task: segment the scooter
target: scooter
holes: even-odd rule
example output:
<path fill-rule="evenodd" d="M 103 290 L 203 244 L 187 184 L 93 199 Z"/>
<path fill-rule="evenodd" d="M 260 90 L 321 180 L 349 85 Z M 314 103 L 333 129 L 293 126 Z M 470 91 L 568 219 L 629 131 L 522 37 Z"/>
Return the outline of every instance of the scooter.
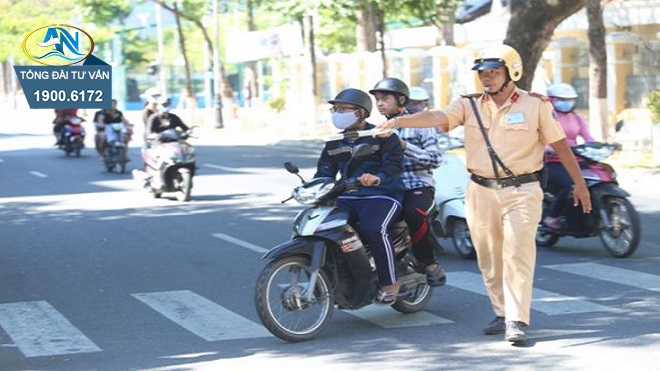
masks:
<path fill-rule="evenodd" d="M 173 129 L 169 129 L 157 134 L 149 134 L 141 153 L 145 166 L 145 171 L 133 170 L 133 178 L 144 182 L 144 187 L 149 189 L 154 198 L 160 198 L 164 192 L 176 192 L 176 199 L 182 202 L 190 201 L 191 190 L 196 169 L 196 154 L 194 149 L 186 140 L 191 137 L 193 128 L 185 132 Z"/>
<path fill-rule="evenodd" d="M 435 182 L 435 209 L 430 213 L 435 236 L 445 238 L 451 238 L 454 246 L 459 255 L 465 259 L 476 260 L 476 254 L 471 238 L 465 215 L 465 192 L 470 176 L 466 169 L 465 162 L 455 153 L 450 150 L 464 148 L 464 143 L 462 138 L 451 136 L 445 133 L 438 133 L 439 146 L 443 152 L 443 157 L 440 166 L 434 170 L 433 175 Z"/>
<path fill-rule="evenodd" d="M 104 165 L 109 173 L 115 170 L 122 174 L 125 173 L 126 165 L 128 161 L 126 144 L 131 127 L 122 123 L 111 123 L 105 125 L 105 139 L 106 141 L 104 153 Z"/>
<path fill-rule="evenodd" d="M 84 148 L 85 130 L 82 125 L 83 119 L 78 117 L 72 117 L 67 119 L 62 129 L 62 135 L 60 148 L 65 151 L 65 155 L 68 156 L 72 153 L 74 153 L 76 157 L 80 157 L 82 148 Z"/>
<path fill-rule="evenodd" d="M 255 307 L 261 322 L 272 334 L 286 341 L 295 342 L 313 339 L 324 331 L 329 325 L 335 304 L 341 309 L 354 310 L 371 304 L 378 290 L 378 283 L 375 265 L 370 247 L 364 245 L 356 231 L 348 222 L 348 213 L 336 207 L 335 200 L 341 194 L 359 185 L 355 177 L 337 181 L 332 178 L 316 178 L 306 181 L 299 175 L 299 168 L 288 162 L 283 165 L 291 173 L 297 175 L 303 184 L 293 189 L 292 196 L 281 203 L 294 199 L 307 207 L 294 218 L 292 239 L 270 249 L 262 258 L 268 261 L 258 278 L 255 290 Z M 400 313 L 415 313 L 423 310 L 432 298 L 433 287 L 429 286 L 423 269 L 413 257 L 408 228 L 401 219 L 391 229 L 396 257 L 396 272 L 402 291 L 408 294 L 398 297 L 391 307 Z M 349 176 L 355 170 L 354 163 L 371 154 L 372 148 L 369 144 L 361 144 L 354 147 L 348 169 Z"/>
<path fill-rule="evenodd" d="M 639 217 L 634 207 L 628 199 L 630 194 L 621 188 L 616 179 L 616 173 L 611 166 L 601 161 L 611 156 L 619 145 L 593 142 L 572 147 L 582 173 L 590 192 L 592 205 L 592 211 L 588 214 L 584 214 L 580 206 L 575 207 L 570 194 L 563 200 L 563 204 L 559 219 L 560 229 L 549 228 L 542 221 L 539 225 L 536 237 L 537 246 L 552 247 L 562 236 L 571 236 L 577 238 L 584 238 L 598 236 L 609 254 L 615 257 L 624 258 L 633 254 L 637 249 L 641 236 L 641 226 Z M 543 219 L 547 216 L 550 207 L 556 198 L 555 190 L 544 186 Z M 554 156 L 546 154 L 546 160 L 558 160 Z"/>

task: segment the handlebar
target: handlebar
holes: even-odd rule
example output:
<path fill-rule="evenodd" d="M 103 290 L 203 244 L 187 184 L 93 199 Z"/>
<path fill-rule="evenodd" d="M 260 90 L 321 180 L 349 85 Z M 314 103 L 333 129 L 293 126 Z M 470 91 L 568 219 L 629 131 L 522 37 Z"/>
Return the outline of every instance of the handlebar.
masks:
<path fill-rule="evenodd" d="M 345 140 L 354 141 L 361 137 L 375 136 L 379 131 L 376 129 L 371 129 L 367 130 L 348 131 L 341 133 L 333 134 L 326 137 L 325 141 Z"/>

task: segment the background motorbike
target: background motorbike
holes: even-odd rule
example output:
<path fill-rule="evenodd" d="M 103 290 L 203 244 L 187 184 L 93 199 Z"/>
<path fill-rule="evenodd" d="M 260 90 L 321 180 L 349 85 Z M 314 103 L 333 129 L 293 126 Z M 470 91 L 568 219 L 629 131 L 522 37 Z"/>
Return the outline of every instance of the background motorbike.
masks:
<path fill-rule="evenodd" d="M 443 157 L 440 166 L 434 170 L 433 175 L 435 182 L 435 209 L 430 213 L 435 236 L 445 238 L 451 238 L 455 248 L 461 257 L 472 260 L 476 259 L 476 255 L 467 224 L 465 214 L 465 191 L 470 177 L 464 162 L 457 154 L 449 151 L 464 147 L 463 139 L 451 136 L 445 133 L 438 133 L 440 147 L 443 152 Z"/>
<path fill-rule="evenodd" d="M 111 123 L 105 125 L 105 137 L 106 143 L 104 153 L 104 165 L 109 173 L 115 170 L 123 174 L 126 168 L 126 164 L 128 160 L 126 151 L 127 151 L 125 143 L 126 136 L 130 128 L 123 123 Z"/>
<path fill-rule="evenodd" d="M 303 184 L 293 190 L 291 198 L 308 207 L 300 212 L 294 219 L 292 239 L 274 247 L 262 257 L 269 261 L 259 276 L 255 290 L 255 307 L 261 322 L 272 334 L 286 341 L 295 342 L 313 339 L 325 330 L 331 319 L 335 304 L 342 309 L 357 309 L 372 303 L 379 286 L 372 254 L 368 246 L 363 245 L 356 231 L 348 222 L 348 213 L 335 207 L 335 197 L 356 186 L 357 180 L 351 179 L 336 181 L 331 178 L 316 178 L 306 182 L 298 175 Z M 409 232 L 402 219 L 389 230 L 394 240 L 397 277 L 405 296 L 399 296 L 392 307 L 402 313 L 412 313 L 422 311 L 432 297 L 433 288 L 429 286 L 423 268 L 417 265 L 412 253 Z M 355 147 L 352 161 L 372 151 L 370 144 L 363 144 Z M 288 162 L 284 165 L 290 173 L 298 174 L 298 168 Z"/>
<path fill-rule="evenodd" d="M 82 125 L 83 119 L 76 117 L 72 117 L 66 121 L 62 129 L 61 149 L 64 150 L 66 157 L 73 153 L 74 153 L 76 157 L 80 157 L 82 148 L 84 148 L 85 129 Z"/>
<path fill-rule="evenodd" d="M 590 214 L 584 214 L 580 206 L 574 207 L 571 194 L 564 199 L 559 219 L 561 227 L 557 230 L 549 228 L 542 223 L 538 227 L 536 238 L 537 246 L 551 247 L 563 236 L 570 236 L 580 238 L 599 236 L 605 248 L 609 254 L 615 257 L 624 258 L 633 254 L 637 248 L 641 235 L 641 227 L 639 217 L 634 207 L 628 199 L 630 194 L 621 188 L 616 179 L 616 173 L 610 165 L 600 161 L 612 155 L 618 147 L 617 145 L 592 142 L 572 147 L 584 178 L 591 194 L 592 210 Z M 556 197 L 551 189 L 544 187 L 543 218 L 545 218 L 553 201 Z"/>
<path fill-rule="evenodd" d="M 144 187 L 149 188 L 154 198 L 160 198 L 164 192 L 176 192 L 176 197 L 180 202 L 189 201 L 193 184 L 193 179 L 196 169 L 196 155 L 193 147 L 186 141 L 192 134 L 192 129 L 184 132 L 173 129 L 169 129 L 157 134 L 150 134 L 147 142 L 141 153 L 145 166 L 145 171 L 133 170 L 133 177 L 144 182 Z"/>

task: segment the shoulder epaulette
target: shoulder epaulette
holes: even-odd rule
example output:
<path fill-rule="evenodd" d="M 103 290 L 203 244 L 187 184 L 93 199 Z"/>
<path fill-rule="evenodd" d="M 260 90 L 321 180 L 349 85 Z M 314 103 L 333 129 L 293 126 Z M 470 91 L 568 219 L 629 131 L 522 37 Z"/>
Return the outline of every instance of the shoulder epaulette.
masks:
<path fill-rule="evenodd" d="M 535 92 L 530 92 L 529 95 L 536 98 L 540 99 L 545 102 L 548 102 L 549 100 L 550 99 L 546 96 Z"/>
<path fill-rule="evenodd" d="M 477 98 L 481 97 L 482 94 L 480 93 L 475 93 L 471 94 L 466 94 L 460 96 L 463 98 Z"/>

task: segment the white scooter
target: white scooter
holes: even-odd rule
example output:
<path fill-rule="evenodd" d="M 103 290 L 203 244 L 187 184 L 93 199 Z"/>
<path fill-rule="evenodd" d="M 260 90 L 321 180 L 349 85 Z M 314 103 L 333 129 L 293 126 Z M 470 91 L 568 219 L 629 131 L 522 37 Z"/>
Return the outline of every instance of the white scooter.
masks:
<path fill-rule="evenodd" d="M 463 258 L 472 260 L 476 259 L 476 253 L 473 246 L 465 215 L 465 191 L 470 178 L 464 161 L 459 155 L 450 152 L 450 150 L 464 147 L 463 139 L 443 133 L 438 133 L 439 146 L 443 152 L 443 158 L 440 166 L 434 170 L 435 188 L 435 208 L 432 212 L 433 227 L 436 237 L 451 238 L 456 250 Z"/>

